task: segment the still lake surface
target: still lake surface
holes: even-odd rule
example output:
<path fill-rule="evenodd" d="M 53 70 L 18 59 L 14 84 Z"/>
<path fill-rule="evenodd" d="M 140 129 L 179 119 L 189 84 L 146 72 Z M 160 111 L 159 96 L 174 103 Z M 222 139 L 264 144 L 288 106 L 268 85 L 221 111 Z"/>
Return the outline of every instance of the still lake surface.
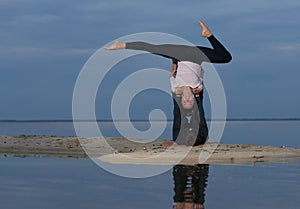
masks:
<path fill-rule="evenodd" d="M 103 208 L 112 209 L 116 208 L 131 209 L 139 208 L 150 209 L 171 208 L 175 201 L 195 202 L 198 206 L 202 204 L 208 209 L 220 208 L 227 209 L 249 208 L 280 209 L 284 208 L 291 209 L 300 209 L 300 162 L 284 163 L 261 163 L 242 165 L 216 165 L 188 167 L 184 166 L 178 166 L 160 175 L 148 178 L 135 179 L 116 176 L 102 169 L 89 159 L 25 158 L 0 158 L 0 208 L 9 209 L 25 208 L 36 209 L 95 209 Z M 279 120 L 274 121 L 227 121 L 221 143 L 235 143 L 280 146 L 295 147 L 300 148 L 300 121 Z M 0 135 L 45 135 L 74 136 L 75 133 L 72 122 L 0 122 Z M 108 136 L 116 137 L 120 135 L 111 122 L 98 122 L 102 132 Z M 162 133 L 161 138 L 166 139 L 171 139 L 171 123 L 169 123 L 165 132 Z M 146 122 L 135 122 L 134 126 L 145 131 L 150 125 Z M 90 124 L 86 123 L 87 129 Z"/>

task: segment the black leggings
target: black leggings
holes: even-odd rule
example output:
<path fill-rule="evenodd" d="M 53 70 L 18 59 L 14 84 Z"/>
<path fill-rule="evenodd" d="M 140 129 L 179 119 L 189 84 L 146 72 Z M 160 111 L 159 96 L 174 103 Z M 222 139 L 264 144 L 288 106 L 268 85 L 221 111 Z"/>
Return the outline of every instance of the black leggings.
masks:
<path fill-rule="evenodd" d="M 178 60 L 179 61 L 188 61 L 200 64 L 205 61 L 212 63 L 226 63 L 230 62 L 232 58 L 231 55 L 219 41 L 212 35 L 208 39 L 211 44 L 213 48 L 209 48 L 200 46 L 196 46 L 178 45 L 171 44 L 155 45 L 143 42 L 130 42 L 126 43 L 126 49 L 140 50 L 145 51 L 165 57 Z"/>

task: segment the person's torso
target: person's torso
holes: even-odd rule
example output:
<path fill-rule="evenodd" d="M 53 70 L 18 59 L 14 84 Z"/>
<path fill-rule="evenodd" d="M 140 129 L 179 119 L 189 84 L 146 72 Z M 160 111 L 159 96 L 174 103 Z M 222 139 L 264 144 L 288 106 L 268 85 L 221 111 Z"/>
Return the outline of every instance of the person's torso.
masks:
<path fill-rule="evenodd" d="M 195 63 L 190 62 L 186 61 L 180 61 L 182 62 L 178 62 L 178 66 L 176 76 L 174 80 L 175 80 L 175 87 L 189 86 L 193 88 L 194 88 L 198 87 L 202 85 L 203 77 L 204 72 L 201 66 Z"/>

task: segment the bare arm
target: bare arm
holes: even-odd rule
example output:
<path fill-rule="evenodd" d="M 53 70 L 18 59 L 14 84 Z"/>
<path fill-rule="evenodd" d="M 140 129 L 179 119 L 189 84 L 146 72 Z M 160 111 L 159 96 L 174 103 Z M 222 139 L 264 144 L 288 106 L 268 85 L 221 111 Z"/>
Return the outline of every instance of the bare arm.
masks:
<path fill-rule="evenodd" d="M 177 69 L 178 65 L 178 61 L 175 59 L 173 59 L 172 62 L 172 67 L 170 73 L 170 77 L 176 77 Z"/>

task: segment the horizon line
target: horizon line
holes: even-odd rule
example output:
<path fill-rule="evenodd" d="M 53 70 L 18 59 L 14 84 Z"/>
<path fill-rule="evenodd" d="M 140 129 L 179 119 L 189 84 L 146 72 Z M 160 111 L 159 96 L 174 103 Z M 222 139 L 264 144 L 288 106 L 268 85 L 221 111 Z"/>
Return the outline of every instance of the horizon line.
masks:
<path fill-rule="evenodd" d="M 2 119 L 4 120 L 0 120 L 0 122 L 91 122 L 96 120 L 85 119 L 87 120 L 82 120 L 64 119 Z M 300 120 L 300 118 L 228 118 L 224 121 L 285 121 L 292 120 L 296 121 Z M 100 120 L 100 119 L 95 121 L 100 122 L 146 122 L 150 120 L 141 119 L 125 120 L 118 120 L 104 119 Z M 207 121 L 223 121 L 225 120 L 223 119 L 214 119 L 208 118 Z M 153 120 L 151 121 L 160 122 L 165 120 Z M 167 119 L 166 121 L 171 122 L 174 120 L 172 119 Z"/>

